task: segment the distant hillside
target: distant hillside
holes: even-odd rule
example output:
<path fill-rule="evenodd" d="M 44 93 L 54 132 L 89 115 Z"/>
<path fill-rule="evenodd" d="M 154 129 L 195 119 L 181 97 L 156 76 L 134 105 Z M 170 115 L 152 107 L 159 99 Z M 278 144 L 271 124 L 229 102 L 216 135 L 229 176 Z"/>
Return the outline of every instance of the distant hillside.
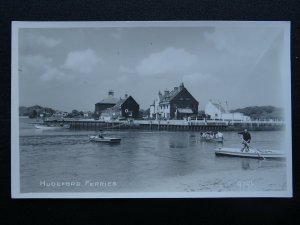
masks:
<path fill-rule="evenodd" d="M 247 116 L 250 116 L 252 120 L 259 119 L 276 119 L 283 120 L 284 114 L 284 112 L 282 108 L 271 106 L 253 106 L 251 107 L 240 108 L 238 109 L 232 110 L 229 112 L 238 112 L 242 113 Z"/>
<path fill-rule="evenodd" d="M 29 107 L 20 106 L 19 109 L 19 116 L 27 116 L 31 118 L 35 118 L 41 113 L 45 113 L 49 115 L 52 115 L 55 111 L 55 110 L 50 108 L 44 107 L 37 105 Z"/>

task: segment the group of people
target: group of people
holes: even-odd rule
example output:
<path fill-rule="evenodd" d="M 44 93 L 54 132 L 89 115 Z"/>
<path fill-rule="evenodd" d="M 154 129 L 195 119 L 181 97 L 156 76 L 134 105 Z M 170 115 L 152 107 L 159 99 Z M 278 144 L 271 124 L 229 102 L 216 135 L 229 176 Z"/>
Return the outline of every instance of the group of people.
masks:
<path fill-rule="evenodd" d="M 241 150 L 241 152 L 245 152 L 244 151 L 248 152 L 250 148 L 251 136 L 247 129 L 244 129 L 244 131 L 237 133 L 241 135 L 242 135 L 242 142 L 243 146 Z M 210 139 L 219 138 L 223 138 L 223 134 L 218 131 L 216 132 L 210 131 L 206 131 L 208 132 L 201 132 L 200 135 L 201 138 Z"/>
<path fill-rule="evenodd" d="M 218 138 L 222 138 L 223 136 L 223 134 L 218 131 L 216 132 L 209 131 L 205 132 L 200 132 L 200 137 L 205 138 L 211 138 L 209 139 Z"/>

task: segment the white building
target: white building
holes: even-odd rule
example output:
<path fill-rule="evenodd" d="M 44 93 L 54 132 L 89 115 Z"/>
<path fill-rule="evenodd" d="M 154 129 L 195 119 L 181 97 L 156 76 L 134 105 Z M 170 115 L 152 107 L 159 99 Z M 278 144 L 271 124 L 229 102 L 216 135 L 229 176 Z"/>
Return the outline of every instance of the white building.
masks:
<path fill-rule="evenodd" d="M 242 113 L 234 112 L 236 113 L 225 113 L 221 115 L 221 119 L 223 120 L 230 121 L 249 121 L 251 120 L 249 116 L 246 116 Z"/>
<path fill-rule="evenodd" d="M 84 118 L 92 118 L 92 115 L 93 113 L 89 111 L 87 111 L 83 113 Z"/>
<path fill-rule="evenodd" d="M 249 121 L 250 119 L 250 117 L 245 115 L 241 113 L 231 113 L 226 110 L 225 109 L 221 104 L 211 102 L 210 100 L 206 105 L 205 108 L 205 114 L 210 116 L 210 119 L 214 120 L 218 120 L 235 121 Z"/>
<path fill-rule="evenodd" d="M 210 101 L 206 104 L 205 109 L 205 114 L 210 116 L 210 118 L 214 120 L 216 119 L 220 120 L 222 118 L 222 114 L 226 114 L 226 111 L 221 104 L 215 103 L 213 103 Z"/>
<path fill-rule="evenodd" d="M 162 95 L 160 91 L 159 91 L 157 96 L 152 105 L 150 105 L 150 118 L 154 118 L 153 117 L 157 118 L 159 114 L 160 116 L 162 112 L 161 113 L 161 108 L 160 104 L 159 104 L 162 99 Z"/>

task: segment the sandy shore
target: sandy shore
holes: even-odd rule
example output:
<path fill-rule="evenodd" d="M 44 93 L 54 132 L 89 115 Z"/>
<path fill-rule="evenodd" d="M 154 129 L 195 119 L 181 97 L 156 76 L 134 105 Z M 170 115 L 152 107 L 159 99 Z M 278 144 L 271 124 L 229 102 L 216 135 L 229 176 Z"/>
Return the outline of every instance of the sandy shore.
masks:
<path fill-rule="evenodd" d="M 203 174 L 196 174 L 185 176 L 180 176 L 166 179 L 158 184 L 153 185 L 149 185 L 144 191 L 155 192 L 162 192 L 166 191 L 171 192 L 220 192 L 241 191 L 245 192 L 250 191 L 285 191 L 287 188 L 286 172 L 285 168 L 267 168 L 262 169 L 253 170 L 233 171 L 222 171 L 214 172 Z"/>

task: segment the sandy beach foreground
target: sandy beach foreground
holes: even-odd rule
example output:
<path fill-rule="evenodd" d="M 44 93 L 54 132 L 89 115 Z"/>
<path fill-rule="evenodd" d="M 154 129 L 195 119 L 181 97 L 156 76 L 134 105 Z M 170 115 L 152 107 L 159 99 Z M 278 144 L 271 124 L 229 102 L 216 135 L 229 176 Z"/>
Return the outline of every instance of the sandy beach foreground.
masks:
<path fill-rule="evenodd" d="M 148 192 L 159 192 L 163 191 L 174 192 L 223 192 L 238 191 L 242 192 L 257 191 L 283 191 L 287 190 L 287 184 L 286 169 L 281 167 L 279 168 L 257 169 L 253 170 L 235 171 L 221 171 L 203 174 L 196 174 L 185 176 L 180 176 L 166 179 L 158 185 L 152 186 L 149 185 L 144 191 Z"/>

